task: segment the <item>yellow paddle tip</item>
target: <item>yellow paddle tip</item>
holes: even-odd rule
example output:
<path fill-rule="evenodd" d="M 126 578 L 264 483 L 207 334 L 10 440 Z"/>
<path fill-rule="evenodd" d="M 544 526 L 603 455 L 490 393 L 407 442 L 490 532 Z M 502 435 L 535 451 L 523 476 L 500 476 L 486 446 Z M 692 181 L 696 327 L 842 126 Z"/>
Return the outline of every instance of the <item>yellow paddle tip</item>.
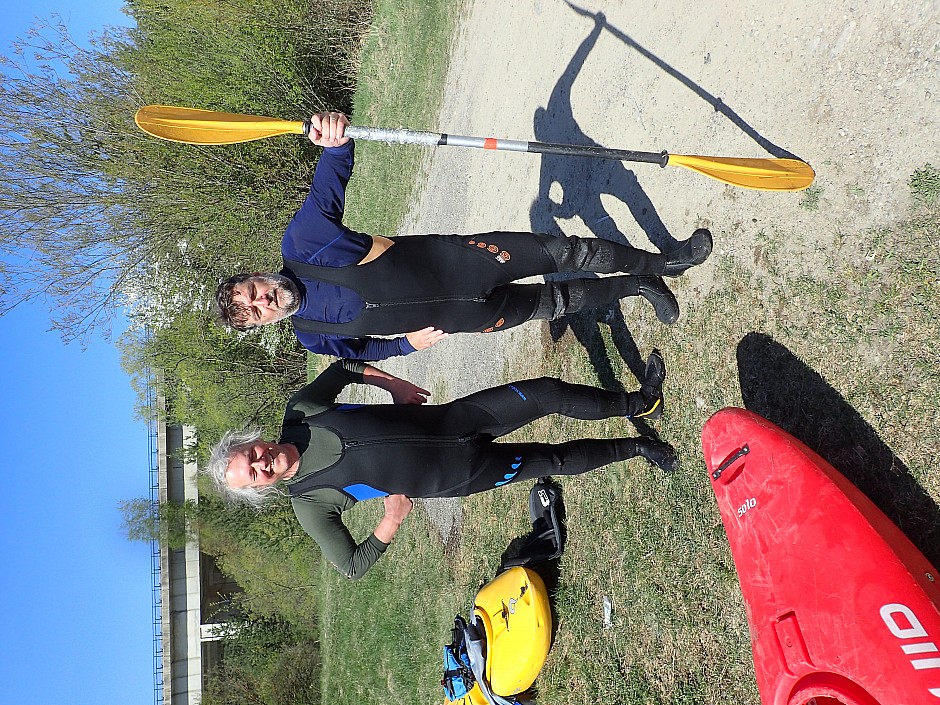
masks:
<path fill-rule="evenodd" d="M 256 140 L 284 134 L 304 134 L 303 121 L 288 121 L 268 117 L 228 113 L 192 108 L 158 105 L 150 105 L 140 108 L 135 114 L 135 122 L 140 129 L 155 137 L 180 143 L 214 145 L 231 144 Z"/>
<path fill-rule="evenodd" d="M 800 191 L 809 187 L 815 179 L 815 172 L 809 164 L 797 159 L 717 157 L 690 155 L 670 155 L 667 163 L 671 165 L 682 166 L 728 184 L 749 189 L 771 191 Z"/>

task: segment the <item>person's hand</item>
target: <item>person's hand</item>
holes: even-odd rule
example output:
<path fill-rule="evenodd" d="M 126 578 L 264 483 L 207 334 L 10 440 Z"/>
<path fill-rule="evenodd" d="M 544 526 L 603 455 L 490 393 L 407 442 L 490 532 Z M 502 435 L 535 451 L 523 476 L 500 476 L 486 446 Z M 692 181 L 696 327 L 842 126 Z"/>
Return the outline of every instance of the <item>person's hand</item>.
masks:
<path fill-rule="evenodd" d="M 398 378 L 386 381 L 385 388 L 391 393 L 394 404 L 416 404 L 418 405 L 426 403 L 430 392 L 408 381 Z"/>
<path fill-rule="evenodd" d="M 307 137 L 316 145 L 323 147 L 338 147 L 347 143 L 350 138 L 345 136 L 345 128 L 350 124 L 346 115 L 338 112 L 323 112 L 312 116 L 310 120 L 310 129 Z"/>
<path fill-rule="evenodd" d="M 447 338 L 449 334 L 433 327 L 429 327 L 410 333 L 405 336 L 408 341 L 415 350 L 421 350 L 426 349 Z"/>
<path fill-rule="evenodd" d="M 385 514 L 385 518 L 390 519 L 400 525 L 412 510 L 414 506 L 413 501 L 405 495 L 397 494 L 384 497 Z"/>

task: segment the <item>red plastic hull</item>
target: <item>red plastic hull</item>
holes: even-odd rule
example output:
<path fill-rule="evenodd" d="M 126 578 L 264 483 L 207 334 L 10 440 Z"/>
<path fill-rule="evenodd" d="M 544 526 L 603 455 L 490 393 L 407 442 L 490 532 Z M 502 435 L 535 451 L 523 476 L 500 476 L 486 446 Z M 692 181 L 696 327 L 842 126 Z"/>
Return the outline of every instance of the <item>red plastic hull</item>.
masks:
<path fill-rule="evenodd" d="M 908 705 L 940 702 L 940 574 L 899 530 L 863 493 L 809 448 L 762 417 L 742 409 L 728 408 L 713 415 L 702 431 L 703 452 L 739 576 L 748 616 L 758 685 L 763 705 Z"/>

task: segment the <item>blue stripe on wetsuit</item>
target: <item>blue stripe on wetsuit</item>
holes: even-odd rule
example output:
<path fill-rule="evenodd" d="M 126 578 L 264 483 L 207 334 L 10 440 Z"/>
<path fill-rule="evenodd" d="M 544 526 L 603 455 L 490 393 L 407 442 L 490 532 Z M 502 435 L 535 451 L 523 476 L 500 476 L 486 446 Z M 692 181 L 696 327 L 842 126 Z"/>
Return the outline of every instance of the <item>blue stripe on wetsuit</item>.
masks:
<path fill-rule="evenodd" d="M 345 493 L 359 501 L 388 496 L 387 492 L 378 490 L 366 484 L 356 484 L 342 488 Z"/>

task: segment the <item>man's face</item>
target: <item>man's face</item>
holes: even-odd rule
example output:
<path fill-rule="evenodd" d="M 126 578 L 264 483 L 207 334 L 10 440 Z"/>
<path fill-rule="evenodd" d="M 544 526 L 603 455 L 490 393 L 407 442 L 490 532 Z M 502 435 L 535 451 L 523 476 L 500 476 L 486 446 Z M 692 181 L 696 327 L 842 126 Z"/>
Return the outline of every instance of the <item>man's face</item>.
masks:
<path fill-rule="evenodd" d="M 299 452 L 293 444 L 276 444 L 260 440 L 241 447 L 231 456 L 226 472 L 226 481 L 231 488 L 236 489 L 247 487 L 263 487 L 291 477 L 296 473 L 299 462 Z"/>
<path fill-rule="evenodd" d="M 282 275 L 270 274 L 266 275 L 256 275 L 234 286 L 232 292 L 232 301 L 244 307 L 247 313 L 245 323 L 249 326 L 263 325 L 275 322 L 296 312 L 299 307 L 299 293 L 294 283 Z"/>

